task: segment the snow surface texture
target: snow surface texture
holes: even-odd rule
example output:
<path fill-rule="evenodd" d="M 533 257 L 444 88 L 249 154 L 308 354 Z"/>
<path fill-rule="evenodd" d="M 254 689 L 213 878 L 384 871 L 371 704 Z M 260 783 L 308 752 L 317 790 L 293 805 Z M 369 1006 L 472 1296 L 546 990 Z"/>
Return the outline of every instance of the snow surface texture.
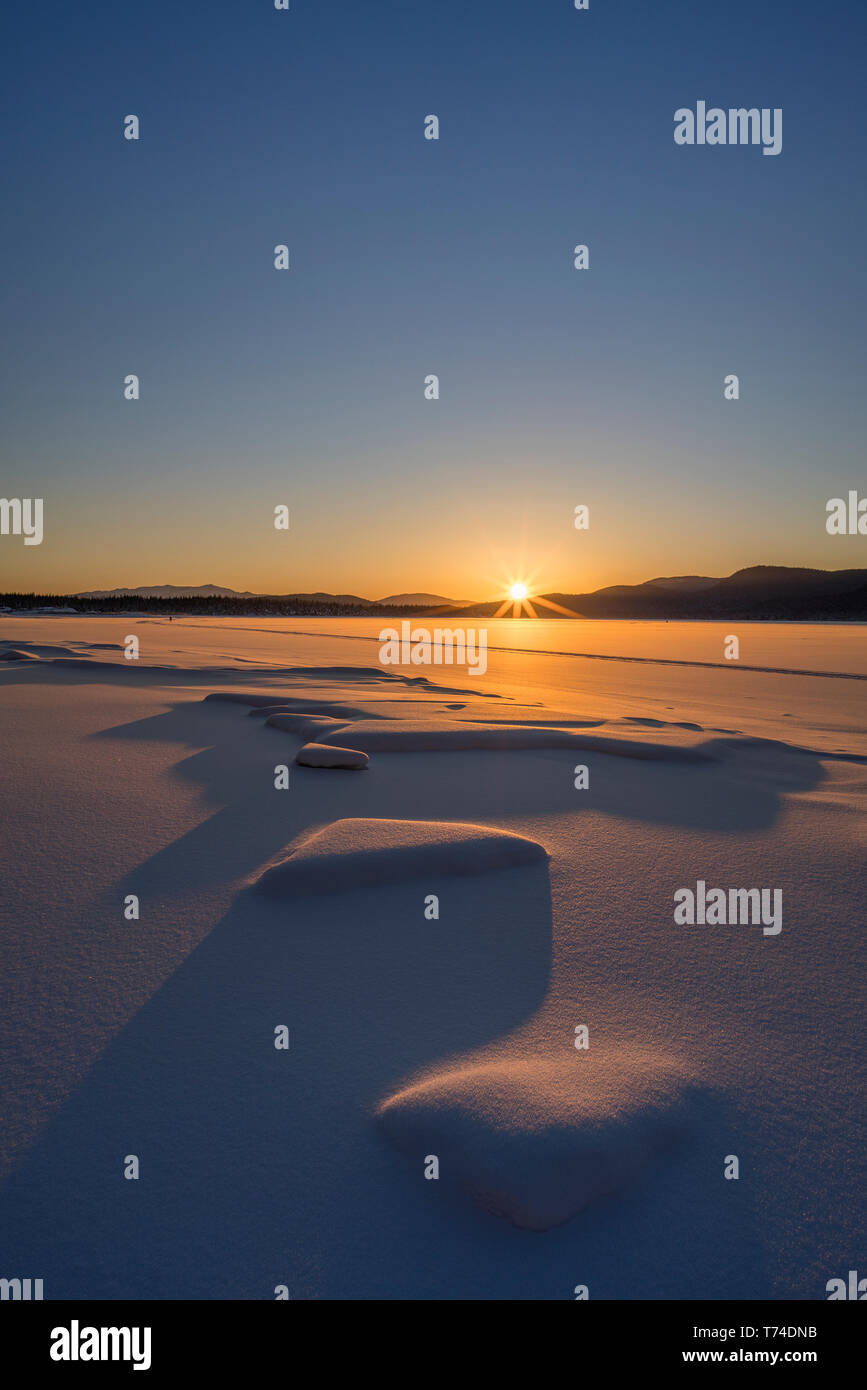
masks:
<path fill-rule="evenodd" d="M 853 1122 L 864 1090 L 864 859 L 867 794 L 862 635 L 853 629 L 748 631 L 754 661 L 804 669 L 815 657 L 850 677 L 653 665 L 654 650 L 678 658 L 721 650 L 721 626 L 585 624 L 577 641 L 624 654 L 608 661 L 504 650 L 490 643 L 488 676 L 448 686 L 375 668 L 364 626 L 178 621 L 122 617 L 4 617 L 1 647 L 39 658 L 3 661 L 0 683 L 4 752 L 0 933 L 8 988 L 0 1023 L 4 1092 L 0 1242 L 8 1272 L 46 1278 L 46 1298 L 270 1298 L 279 1282 L 296 1298 L 568 1299 L 579 1281 L 597 1298 L 825 1298 L 825 1281 L 858 1266 L 864 1247 L 863 1138 Z M 696 882 L 781 889 L 783 932 L 673 923 L 673 892 Z M 307 742 L 367 753 L 355 730 L 383 739 L 363 776 L 342 776 L 292 763 Z M 416 866 L 408 879 L 358 881 L 349 870 L 387 864 L 398 837 L 416 822 L 437 827 L 433 843 L 400 842 Z M 456 874 L 467 833 L 529 853 L 527 862 Z M 290 875 L 327 869 L 336 892 L 301 891 Z M 123 660 L 122 637 L 139 632 L 142 661 Z M 126 1154 L 140 1155 L 141 1181 L 122 1180 Z M 288 789 L 275 789 L 274 764 L 291 764 Z M 140 896 L 140 922 L 122 914 L 129 893 Z M 425 1180 L 427 1155 L 440 1156 L 441 1180 Z M 723 1178 L 729 1154 L 740 1156 L 740 1180 Z M 289 1049 L 273 1048 L 277 1026 L 289 1028 Z M 589 1050 L 574 1048 L 577 1026 L 589 1028 Z M 575 764 L 587 764 L 589 784 L 575 787 Z"/>

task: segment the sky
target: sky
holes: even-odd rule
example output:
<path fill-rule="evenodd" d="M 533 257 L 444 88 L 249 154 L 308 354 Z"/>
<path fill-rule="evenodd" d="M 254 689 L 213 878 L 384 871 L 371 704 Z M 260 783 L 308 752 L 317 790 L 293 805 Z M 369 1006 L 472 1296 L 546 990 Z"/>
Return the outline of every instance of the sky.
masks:
<path fill-rule="evenodd" d="M 867 566 L 867 538 L 826 534 L 826 500 L 866 486 L 865 443 L 865 6 L 859 2 L 591 0 L 586 12 L 567 0 L 291 0 L 288 12 L 265 0 L 70 4 L 49 0 L 9 16 L 2 35 L 4 158 L 0 496 L 44 499 L 43 544 L 0 535 L 0 589 L 51 592 L 169 583 L 280 593 L 320 589 L 368 596 L 419 590 L 484 599 L 522 578 L 536 591 L 574 592 L 672 574 L 727 574 L 745 565 Z M 674 144 L 674 112 L 702 100 L 710 105 L 783 108 L 783 151 Z M 590 269 L 574 270 L 573 247 L 589 245 Z M 126 115 L 140 116 L 140 140 L 123 139 Z M 140 400 L 124 400 L 124 377 L 139 375 Z M 290 270 L 274 269 L 275 245 L 289 246 Z M 740 400 L 723 398 L 728 373 L 740 377 Z M 274 529 L 275 506 L 289 506 L 289 531 Z M 575 506 L 590 507 L 589 530 L 574 529 Z M 425 117 L 439 117 L 440 140 L 424 140 Z M 424 399 L 428 375 L 440 377 L 440 399 Z"/>

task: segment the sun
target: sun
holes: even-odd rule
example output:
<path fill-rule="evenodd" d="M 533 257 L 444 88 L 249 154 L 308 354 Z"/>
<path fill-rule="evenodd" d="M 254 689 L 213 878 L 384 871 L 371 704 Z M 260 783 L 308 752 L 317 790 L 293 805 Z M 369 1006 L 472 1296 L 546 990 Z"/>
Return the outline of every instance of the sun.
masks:
<path fill-rule="evenodd" d="M 492 616 L 496 618 L 510 617 L 516 619 L 526 617 L 534 619 L 540 616 L 537 606 L 566 617 L 576 616 L 572 610 L 563 607 L 550 598 L 542 597 L 539 592 L 541 582 L 539 570 L 522 563 L 520 569 L 516 563 L 514 568 L 510 567 L 501 572 L 496 578 L 488 576 L 492 586 L 496 584 L 501 597 L 493 601 L 498 605 Z M 512 577 L 517 573 L 526 575 L 525 579 L 517 580 Z"/>

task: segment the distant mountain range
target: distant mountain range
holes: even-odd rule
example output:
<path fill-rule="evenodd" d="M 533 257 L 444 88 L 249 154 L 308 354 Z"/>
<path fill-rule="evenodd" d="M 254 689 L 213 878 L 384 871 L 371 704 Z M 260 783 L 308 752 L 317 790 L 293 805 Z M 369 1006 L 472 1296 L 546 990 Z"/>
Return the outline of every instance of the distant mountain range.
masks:
<path fill-rule="evenodd" d="M 196 586 L 183 586 L 167 585 L 126 587 L 78 592 L 70 597 L 85 598 L 109 598 L 136 595 L 153 598 L 192 597 L 217 597 L 250 598 L 257 596 L 251 591 L 239 591 L 210 584 Z"/>
<path fill-rule="evenodd" d="M 696 577 L 674 580 L 653 580 L 637 586 L 612 586 L 589 594 L 567 595 L 562 604 L 587 617 L 674 618 L 741 618 L 759 620 L 867 620 L 867 568 L 834 571 L 778 566 L 753 566 L 719 579 Z"/>
<path fill-rule="evenodd" d="M 467 600 L 456 600 L 439 595 L 424 593 L 411 593 L 392 595 L 376 600 L 365 599 L 356 595 L 321 592 L 280 595 L 267 595 L 250 591 L 239 591 L 211 584 L 196 586 L 159 585 L 84 591 L 71 596 L 76 598 L 99 599 L 139 596 L 149 598 L 227 598 L 238 599 L 275 598 L 294 599 L 304 602 L 330 604 L 338 603 L 367 606 L 461 606 Z"/>
<path fill-rule="evenodd" d="M 658 577 L 637 585 L 615 585 L 585 593 L 552 593 L 529 597 L 538 616 L 547 618 L 694 619 L 716 620 L 867 621 L 867 569 L 827 570 L 757 565 L 720 578 L 699 575 Z M 3 608 L 13 610 L 78 603 L 93 612 L 144 610 L 163 614 L 188 613 L 264 616 L 375 616 L 423 614 L 433 618 L 492 617 L 503 608 L 503 597 L 476 603 L 425 592 L 397 593 L 375 601 L 355 595 L 322 593 L 264 595 L 207 584 L 199 586 L 164 585 L 91 591 L 75 594 L 0 594 Z M 543 598 L 558 606 L 559 613 L 545 607 Z"/>
<path fill-rule="evenodd" d="M 395 606 L 431 606 L 462 607 L 472 602 L 472 600 L 457 600 L 434 594 L 423 592 L 419 593 L 407 593 L 392 595 L 373 602 L 380 606 L 388 605 Z"/>

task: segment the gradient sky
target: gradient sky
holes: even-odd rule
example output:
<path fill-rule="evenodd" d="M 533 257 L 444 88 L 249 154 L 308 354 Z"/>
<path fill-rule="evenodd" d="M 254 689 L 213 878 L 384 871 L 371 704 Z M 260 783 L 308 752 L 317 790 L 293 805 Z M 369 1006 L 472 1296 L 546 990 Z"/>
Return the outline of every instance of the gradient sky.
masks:
<path fill-rule="evenodd" d="M 48 592 L 142 584 L 208 582 L 267 592 L 320 589 L 369 595 L 423 589 L 466 598 L 495 594 L 507 580 L 532 575 L 536 589 L 575 591 L 666 574 L 725 573 L 752 563 L 867 566 L 867 540 L 826 536 L 825 500 L 867 483 L 865 464 L 865 4 L 775 0 L 593 0 L 586 14 L 566 0 L 294 0 L 284 13 L 268 0 L 50 3 L 18 7 L 5 30 L 1 495 L 44 497 L 46 534 L 39 547 L 0 537 L 0 587 Z M 711 105 L 783 107 L 783 153 L 772 159 L 756 148 L 680 148 L 673 143 L 673 111 L 702 99 Z M 572 246 L 590 244 L 591 270 L 572 269 Z M 291 506 L 290 533 L 273 531 L 272 508 Z M 574 504 L 591 506 L 591 531 L 573 530 Z M 273 270 L 273 246 L 288 243 L 293 269 Z M 723 376 L 740 375 L 741 401 L 723 400 Z M 141 141 L 123 140 L 125 114 L 141 116 Z M 140 375 L 142 400 L 123 400 L 123 377 Z M 423 400 L 426 374 L 440 375 L 441 401 Z M 441 118 L 439 143 L 422 138 L 427 113 Z"/>

